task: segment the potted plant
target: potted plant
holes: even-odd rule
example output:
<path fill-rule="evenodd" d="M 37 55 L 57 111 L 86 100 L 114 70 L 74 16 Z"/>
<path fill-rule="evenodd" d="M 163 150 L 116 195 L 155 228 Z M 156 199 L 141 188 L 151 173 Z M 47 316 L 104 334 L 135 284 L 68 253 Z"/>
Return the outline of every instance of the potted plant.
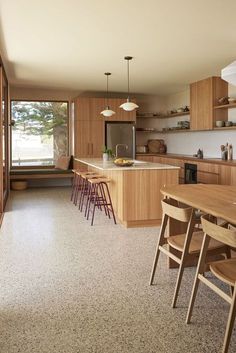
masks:
<path fill-rule="evenodd" d="M 103 161 L 108 161 L 111 156 L 112 158 L 112 151 L 111 149 L 107 149 L 107 148 L 105 145 L 102 150 L 103 156 Z"/>

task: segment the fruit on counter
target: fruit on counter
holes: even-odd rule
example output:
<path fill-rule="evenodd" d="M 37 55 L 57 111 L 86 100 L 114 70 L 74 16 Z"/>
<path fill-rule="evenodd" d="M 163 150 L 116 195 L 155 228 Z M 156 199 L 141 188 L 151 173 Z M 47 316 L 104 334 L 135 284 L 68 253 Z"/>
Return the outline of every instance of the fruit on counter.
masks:
<path fill-rule="evenodd" d="M 128 159 L 120 158 L 116 158 L 118 159 L 115 159 L 114 163 L 118 164 L 122 164 L 133 163 L 133 161 Z"/>

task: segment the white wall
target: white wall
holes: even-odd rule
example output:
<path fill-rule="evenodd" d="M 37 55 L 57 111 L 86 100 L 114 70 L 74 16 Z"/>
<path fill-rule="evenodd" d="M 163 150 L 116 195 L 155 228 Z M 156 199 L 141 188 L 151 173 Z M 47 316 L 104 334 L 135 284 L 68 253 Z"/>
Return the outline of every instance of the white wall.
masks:
<path fill-rule="evenodd" d="M 236 155 L 236 130 L 231 131 L 227 130 L 225 131 L 212 131 L 192 132 L 160 133 L 162 134 L 154 133 L 137 132 L 137 137 L 136 144 L 141 145 L 146 144 L 148 140 L 157 138 L 164 139 L 167 145 L 168 153 L 184 154 L 191 155 L 195 154 L 199 148 L 203 149 L 205 157 L 216 158 L 221 158 L 220 145 L 222 144 L 226 144 L 226 142 L 232 143 L 235 148 L 235 157 Z M 145 108 L 144 110 L 140 103 L 140 111 L 155 111 L 161 112 L 179 108 L 180 107 L 190 104 L 190 98 L 189 89 L 185 91 L 165 97 L 157 96 L 152 96 L 147 99 L 145 103 Z M 161 130 L 164 127 L 169 127 L 176 126 L 178 120 L 189 120 L 189 116 L 186 115 L 182 117 L 165 119 L 157 119 L 153 118 L 149 119 L 142 118 L 137 120 L 137 127 L 153 127 Z M 236 122 L 236 109 L 229 109 L 229 120 Z M 229 85 L 229 96 L 236 97 L 236 86 Z"/>

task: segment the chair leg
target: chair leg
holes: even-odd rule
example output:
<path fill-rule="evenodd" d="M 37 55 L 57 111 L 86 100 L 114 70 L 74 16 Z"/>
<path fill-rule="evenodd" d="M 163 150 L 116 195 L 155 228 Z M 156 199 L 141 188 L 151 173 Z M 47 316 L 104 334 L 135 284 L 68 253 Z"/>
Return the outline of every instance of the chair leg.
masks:
<path fill-rule="evenodd" d="M 179 292 L 182 279 L 184 271 L 186 259 L 188 255 L 189 251 L 189 247 L 191 242 L 193 230 L 194 230 L 195 223 L 194 216 L 194 210 L 192 213 L 191 220 L 190 220 L 186 234 L 186 235 L 183 252 L 181 258 L 181 262 L 179 267 L 178 274 L 175 287 L 174 293 L 172 301 L 172 308 L 175 308 Z"/>
<path fill-rule="evenodd" d="M 210 237 L 205 234 L 204 237 L 203 241 L 200 255 L 197 267 L 195 278 L 192 291 L 189 305 L 186 319 L 186 323 L 189 324 L 191 319 L 192 313 L 193 308 L 196 297 L 199 284 L 199 280 L 200 281 L 198 276 L 199 274 L 203 274 L 205 269 L 205 260 L 209 243 L 210 241 Z"/>
<path fill-rule="evenodd" d="M 228 351 L 230 341 L 234 324 L 235 319 L 236 315 L 236 285 L 235 283 L 233 294 L 232 301 L 228 318 L 226 329 L 223 346 L 223 350 L 222 351 L 223 353 L 227 353 Z"/>
<path fill-rule="evenodd" d="M 158 261 L 159 257 L 160 251 L 159 247 L 164 244 L 164 240 L 165 230 L 167 225 L 168 217 L 169 216 L 165 215 L 163 217 L 161 226 L 158 240 L 156 248 L 156 250 L 153 263 L 151 274 L 150 278 L 149 285 L 152 285 L 153 283 L 154 278 Z"/>

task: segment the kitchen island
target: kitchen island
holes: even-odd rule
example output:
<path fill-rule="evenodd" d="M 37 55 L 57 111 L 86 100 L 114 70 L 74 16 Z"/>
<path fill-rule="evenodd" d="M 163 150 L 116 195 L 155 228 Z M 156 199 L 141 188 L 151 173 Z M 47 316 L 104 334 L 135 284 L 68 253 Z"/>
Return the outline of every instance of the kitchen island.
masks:
<path fill-rule="evenodd" d="M 86 165 L 89 171 L 96 171 L 97 173 L 110 178 L 109 188 L 115 212 L 119 221 L 127 227 L 138 227 L 160 225 L 162 216 L 161 205 L 162 196 L 159 190 L 165 185 L 175 185 L 179 183 L 179 167 L 156 163 L 151 163 L 139 161 L 134 161 L 134 165 L 130 167 L 121 167 L 117 166 L 111 161 L 105 162 L 101 159 L 97 158 L 74 158 L 77 163 Z"/>

